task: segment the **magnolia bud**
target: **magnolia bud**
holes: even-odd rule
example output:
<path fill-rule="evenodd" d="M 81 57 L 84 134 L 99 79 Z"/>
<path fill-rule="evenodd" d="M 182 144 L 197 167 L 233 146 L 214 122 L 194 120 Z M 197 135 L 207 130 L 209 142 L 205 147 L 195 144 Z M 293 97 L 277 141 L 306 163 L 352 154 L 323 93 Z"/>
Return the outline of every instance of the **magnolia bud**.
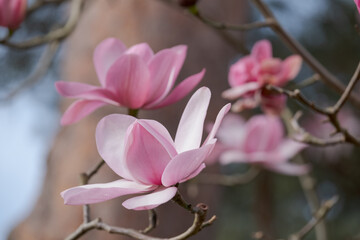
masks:
<path fill-rule="evenodd" d="M 27 1 L 28 0 L 0 0 L 0 26 L 6 27 L 11 29 L 15 29 L 19 27 L 25 16 Z"/>

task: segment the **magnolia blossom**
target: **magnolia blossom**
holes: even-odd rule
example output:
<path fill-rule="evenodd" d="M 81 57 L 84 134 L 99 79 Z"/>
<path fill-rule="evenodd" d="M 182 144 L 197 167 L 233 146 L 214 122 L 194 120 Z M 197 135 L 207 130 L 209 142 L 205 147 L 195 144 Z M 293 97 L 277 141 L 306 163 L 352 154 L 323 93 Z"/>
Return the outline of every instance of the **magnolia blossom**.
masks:
<path fill-rule="evenodd" d="M 12 29 L 16 29 L 20 25 L 23 20 L 25 16 L 27 1 L 28 0 L 0 0 L 0 26 L 6 27 Z"/>
<path fill-rule="evenodd" d="M 360 0 L 354 0 L 356 5 L 357 5 L 357 7 L 360 14 Z"/>
<path fill-rule="evenodd" d="M 247 108 L 254 108 L 260 104 L 261 104 L 264 110 L 277 113 L 283 109 L 278 106 L 285 106 L 286 97 L 276 94 L 276 95 L 265 90 L 264 86 L 268 84 L 278 86 L 282 86 L 295 77 L 298 73 L 300 71 L 302 60 L 298 55 L 293 55 L 287 58 L 283 61 L 280 59 L 272 57 L 272 47 L 270 42 L 266 40 L 261 40 L 255 44 L 251 52 L 251 54 L 242 58 L 232 65 L 229 72 L 228 80 L 231 88 L 223 92 L 223 97 L 230 100 L 235 100 L 239 98 L 242 98 L 233 105 L 233 110 L 237 112 Z M 269 97 L 272 98 L 273 104 L 268 104 Z"/>
<path fill-rule="evenodd" d="M 220 140 L 216 147 L 221 150 L 217 152 L 218 156 L 212 156 L 211 158 L 219 157 L 222 164 L 237 163 L 247 163 L 256 165 L 269 170 L 288 175 L 301 175 L 307 172 L 309 169 L 307 165 L 300 165 L 287 162 L 290 159 L 305 147 L 305 145 L 294 141 L 290 139 L 284 138 L 284 130 L 281 122 L 279 118 L 271 115 L 256 115 L 246 122 L 239 116 L 234 114 L 230 114 L 225 117 L 216 137 Z"/>
<path fill-rule="evenodd" d="M 64 125 L 73 123 L 83 118 L 98 108 L 108 104 L 119 106 L 123 106 L 132 109 L 153 109 L 163 107 L 171 104 L 181 99 L 189 93 L 200 81 L 203 77 L 205 72 L 204 68 L 201 72 L 187 78 L 183 81 L 170 93 L 174 85 L 176 79 L 183 65 L 186 55 L 187 47 L 183 45 L 179 45 L 171 48 L 162 50 L 155 54 L 150 47 L 145 43 L 136 44 L 127 50 L 125 46 L 122 42 L 114 38 L 109 38 L 100 43 L 95 50 L 93 59 L 95 67 L 101 86 L 98 87 L 76 82 L 65 82 L 61 81 L 56 83 L 56 87 L 58 91 L 62 96 L 79 99 L 72 104 L 63 115 L 61 122 Z"/>
<path fill-rule="evenodd" d="M 230 103 L 223 107 L 219 113 L 213 128 L 202 145 L 200 146 L 205 118 L 211 94 L 208 88 L 203 87 L 196 92 L 189 101 L 181 118 L 174 142 L 165 127 L 155 120 L 139 120 L 131 116 L 119 114 L 115 114 L 104 117 L 99 123 L 96 130 L 96 141 L 99 153 L 113 171 L 123 178 L 110 183 L 85 185 L 68 189 L 61 193 L 66 204 L 75 205 L 90 204 L 104 201 L 128 194 L 144 194 L 129 199 L 123 202 L 123 206 L 129 209 L 140 210 L 151 209 L 172 199 L 178 190 L 175 184 L 183 182 L 196 176 L 205 166 L 204 161 L 214 147 L 216 141 L 214 137 L 223 118 L 230 108 Z"/>

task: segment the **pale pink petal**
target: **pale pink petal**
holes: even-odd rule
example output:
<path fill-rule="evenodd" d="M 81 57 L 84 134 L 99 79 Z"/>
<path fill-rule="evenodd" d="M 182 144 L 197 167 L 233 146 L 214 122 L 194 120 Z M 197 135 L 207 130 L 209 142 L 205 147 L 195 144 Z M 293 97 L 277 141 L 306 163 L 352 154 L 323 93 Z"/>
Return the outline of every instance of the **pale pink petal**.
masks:
<path fill-rule="evenodd" d="M 205 159 L 211 152 L 215 144 L 208 144 L 201 147 L 202 148 L 195 149 L 181 153 L 171 160 L 164 170 L 162 177 L 162 184 L 165 186 L 170 186 L 182 181 L 185 179 L 188 179 L 188 177 L 198 170 L 198 169 L 205 160 Z"/>
<path fill-rule="evenodd" d="M 106 78 L 106 88 L 115 93 L 118 101 L 122 105 L 128 107 L 128 108 L 137 109 L 143 106 L 146 101 L 148 97 L 149 88 L 150 84 L 149 72 L 147 67 L 144 61 L 139 56 L 132 54 L 124 54 L 118 59 L 114 62 L 108 71 Z"/>
<path fill-rule="evenodd" d="M 301 69 L 302 62 L 302 58 L 300 56 L 296 55 L 292 55 L 284 60 L 282 64 L 282 70 L 279 76 L 279 82 L 276 83 L 277 86 L 282 86 L 288 82 L 289 80 L 293 79 L 297 76 Z"/>
<path fill-rule="evenodd" d="M 129 133 L 126 144 L 126 150 L 125 157 L 128 168 L 133 176 L 135 178 L 145 184 L 161 185 L 161 177 L 165 168 L 168 164 L 171 158 L 165 147 L 161 143 L 157 138 L 156 138 L 141 125 L 137 122 L 135 122 L 128 131 Z"/>
<path fill-rule="evenodd" d="M 156 121 L 152 120 L 138 120 L 138 123 L 142 125 L 151 135 L 157 139 L 166 150 L 171 157 L 173 157 L 178 154 L 175 148 L 174 143 L 171 136 L 168 131 L 163 125 Z"/>
<path fill-rule="evenodd" d="M 115 96 L 109 91 L 105 89 L 98 87 L 82 83 L 76 82 L 71 82 L 59 81 L 55 83 L 55 86 L 60 95 L 64 96 L 65 97 L 76 98 L 80 98 L 88 100 L 99 100 L 110 104 L 119 105 L 115 100 Z"/>
<path fill-rule="evenodd" d="M 80 186 L 68 189 L 62 192 L 61 195 L 64 199 L 64 203 L 70 205 L 80 205 L 97 203 L 109 200 L 118 197 L 125 195 L 132 194 L 148 192 L 153 190 L 156 186 L 145 185 L 131 181 L 121 179 L 110 183 L 98 184 L 92 184 Z"/>
<path fill-rule="evenodd" d="M 123 206 L 128 209 L 137 210 L 145 210 L 152 209 L 162 204 L 167 202 L 172 199 L 175 195 L 177 191 L 177 187 L 168 187 L 170 188 L 159 187 L 157 190 L 151 193 L 144 195 L 131 198 L 123 202 Z"/>
<path fill-rule="evenodd" d="M 190 99 L 186 106 L 181 118 L 176 134 L 175 141 L 175 145 L 178 153 L 197 148 L 199 147 L 201 142 L 204 122 L 206 115 L 211 95 L 210 89 L 203 87 L 196 91 Z"/>
<path fill-rule="evenodd" d="M 222 154 L 221 154 L 219 159 L 221 164 L 239 163 L 243 163 L 250 162 L 247 160 L 247 156 L 244 152 L 237 150 L 229 150 L 227 151 L 226 151 Z"/>
<path fill-rule="evenodd" d="M 237 100 L 232 106 L 231 110 L 234 112 L 240 112 L 246 109 L 251 109 L 255 108 L 260 104 L 261 100 L 261 98 L 256 96 L 259 96 L 259 94 L 255 94 L 253 97 L 249 97 Z"/>
<path fill-rule="evenodd" d="M 257 76 L 258 66 L 259 64 L 254 57 L 250 56 L 245 56 L 237 61 L 236 63 L 231 66 L 229 72 L 228 77 L 229 85 L 232 87 L 240 86 L 247 83 L 252 82 L 256 82 L 257 80 Z"/>
<path fill-rule="evenodd" d="M 180 100 L 185 97 L 188 93 L 194 89 L 202 79 L 205 73 L 205 69 L 204 68 L 201 72 L 194 75 L 190 76 L 184 80 L 178 85 L 175 88 L 168 96 L 163 99 L 159 99 L 156 101 L 145 106 L 145 109 L 154 109 L 163 107 L 174 103 Z"/>
<path fill-rule="evenodd" d="M 157 53 L 151 60 L 148 65 L 150 72 L 151 85 L 149 90 L 149 94 L 148 101 L 150 103 L 160 100 L 164 99 L 172 88 L 185 60 L 187 48 L 185 45 L 180 45 L 169 49 L 165 49 Z"/>
<path fill-rule="evenodd" d="M 272 171 L 279 173 L 288 175 L 292 175 L 296 176 L 303 175 L 309 172 L 311 168 L 310 167 L 309 165 L 303 165 L 288 163 L 283 163 L 279 164 L 271 164 L 263 165 L 263 167 Z"/>
<path fill-rule="evenodd" d="M 251 82 L 235 87 L 234 87 L 224 91 L 222 94 L 222 97 L 229 100 L 234 100 L 241 97 L 246 94 L 250 92 L 256 91 L 262 87 L 259 83 L 255 82 Z"/>
<path fill-rule="evenodd" d="M 180 183 L 185 182 L 195 177 L 206 167 L 205 163 L 202 163 L 196 170 L 187 177 L 184 179 L 180 181 Z"/>
<path fill-rule="evenodd" d="M 146 43 L 139 43 L 141 44 L 137 44 L 129 48 L 126 52 L 128 54 L 134 54 L 140 56 L 146 64 L 151 58 L 152 58 L 154 54 L 152 50 L 148 44 Z"/>
<path fill-rule="evenodd" d="M 136 120 L 136 118 L 127 115 L 117 114 L 113 114 L 107 116 L 100 120 L 96 128 L 96 142 L 98 151 L 100 155 L 111 169 L 120 176 L 127 179 L 133 179 L 133 178 L 126 165 L 125 160 L 125 144 L 127 135 L 127 131 L 131 124 L 133 124 Z"/>
<path fill-rule="evenodd" d="M 277 161 L 285 161 L 290 159 L 293 157 L 302 150 L 307 147 L 307 145 L 290 139 L 285 139 L 287 140 L 283 140 L 279 145 L 276 151 L 279 156 L 279 160 Z"/>
<path fill-rule="evenodd" d="M 266 59 L 272 58 L 272 48 L 271 43 L 267 40 L 260 40 L 262 41 L 258 41 L 253 47 L 251 52 L 251 56 L 253 56 L 256 60 L 260 62 Z"/>
<path fill-rule="evenodd" d="M 216 135 L 220 142 L 224 144 L 225 146 L 238 147 L 243 143 L 245 132 L 245 121 L 239 114 L 229 113 L 224 117 L 224 118 Z"/>
<path fill-rule="evenodd" d="M 231 104 L 226 104 L 219 112 L 216 118 L 216 120 L 209 134 L 203 144 L 205 145 L 206 144 L 213 139 L 214 139 L 215 136 L 225 115 L 228 113 L 231 107 Z"/>
<path fill-rule="evenodd" d="M 111 66 L 123 53 L 126 49 L 125 45 L 119 40 L 115 38 L 108 38 L 104 40 L 99 44 L 98 44 L 94 51 L 93 62 L 94 60 L 95 69 L 97 73 L 100 82 L 102 86 L 105 86 L 106 76 L 107 72 Z"/>
<path fill-rule="evenodd" d="M 61 119 L 61 125 L 67 125 L 72 124 L 77 122 L 91 113 L 97 109 L 107 104 L 103 102 L 96 100 L 78 100 L 71 104 L 67 110 L 66 110 Z"/>

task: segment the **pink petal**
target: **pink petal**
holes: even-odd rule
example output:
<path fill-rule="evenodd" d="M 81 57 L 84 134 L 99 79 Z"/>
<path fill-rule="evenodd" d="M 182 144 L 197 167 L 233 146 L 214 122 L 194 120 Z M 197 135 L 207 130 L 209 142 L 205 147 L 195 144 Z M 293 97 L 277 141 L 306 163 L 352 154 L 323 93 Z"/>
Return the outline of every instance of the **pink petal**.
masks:
<path fill-rule="evenodd" d="M 185 45 L 180 45 L 169 49 L 165 49 L 157 53 L 151 60 L 148 65 L 150 71 L 151 85 L 149 91 L 148 104 L 160 100 L 164 99 L 172 88 L 185 60 L 187 48 Z"/>
<path fill-rule="evenodd" d="M 233 100 L 237 99 L 250 92 L 256 91 L 262 87 L 259 83 L 255 82 L 251 82 L 235 87 L 234 87 L 224 91 L 222 94 L 222 97 L 229 100 Z"/>
<path fill-rule="evenodd" d="M 195 149 L 181 153 L 171 160 L 164 170 L 162 177 L 162 184 L 165 186 L 170 186 L 183 181 L 195 172 L 196 172 L 201 165 L 204 161 L 206 157 L 210 154 L 215 144 L 208 144 L 201 147 L 202 148 Z"/>
<path fill-rule="evenodd" d="M 247 156 L 244 152 L 237 150 L 229 150 L 220 155 L 220 159 L 219 159 L 221 164 L 239 163 L 249 162 L 247 158 Z"/>
<path fill-rule="evenodd" d="M 292 175 L 296 176 L 303 175 L 309 172 L 311 168 L 310 169 L 309 165 L 303 165 L 288 163 L 283 163 L 279 164 L 270 164 L 264 165 L 264 167 L 272 171 L 279 173 L 288 175 Z"/>
<path fill-rule="evenodd" d="M 71 104 L 69 108 L 66 110 L 61 119 L 61 125 L 67 125 L 72 124 L 77 122 L 91 113 L 97 109 L 107 104 L 103 102 L 96 100 L 78 100 Z"/>
<path fill-rule="evenodd" d="M 354 0 L 356 5 L 357 5 L 357 7 L 360 15 L 360 0 Z"/>
<path fill-rule="evenodd" d="M 240 86 L 247 83 L 257 81 L 257 71 L 259 63 L 258 63 L 254 57 L 250 56 L 245 56 L 237 61 L 236 63 L 231 66 L 229 72 L 228 77 L 229 85 L 232 87 Z"/>
<path fill-rule="evenodd" d="M 100 120 L 97 126 L 96 131 L 96 142 L 98 151 L 100 155 L 109 166 L 112 170 L 120 176 L 127 179 L 134 179 L 129 171 L 125 162 L 125 146 L 127 135 L 127 131 L 131 124 L 133 124 L 136 120 L 136 118 L 127 115 L 117 114 L 113 114 L 107 116 Z"/>
<path fill-rule="evenodd" d="M 203 131 L 203 127 L 205 118 L 211 95 L 210 89 L 203 87 L 196 91 L 190 99 L 186 106 L 181 118 L 177 131 L 175 139 L 175 145 L 178 153 L 197 148 L 200 146 Z"/>
<path fill-rule="evenodd" d="M 177 191 L 177 187 L 168 187 L 170 188 L 159 187 L 157 190 L 149 194 L 144 195 L 131 198 L 123 202 L 123 206 L 128 209 L 137 210 L 145 210 L 152 209 L 162 204 L 167 202 L 172 199 L 175 195 Z"/>
<path fill-rule="evenodd" d="M 217 132 L 224 117 L 229 111 L 231 107 L 231 104 L 226 104 L 219 112 L 217 116 L 216 120 L 212 128 L 212 129 L 206 139 L 203 144 L 205 145 L 206 144 L 213 139 L 214 139 L 215 135 Z"/>
<path fill-rule="evenodd" d="M 239 147 L 243 142 L 243 141 L 245 134 L 245 121 L 239 114 L 229 113 L 224 117 L 224 118 L 216 135 L 220 142 L 224 144 L 226 146 Z"/>
<path fill-rule="evenodd" d="M 94 54 L 93 59 L 96 71 L 100 82 L 102 86 L 105 86 L 106 76 L 107 72 L 111 66 L 123 53 L 126 49 L 125 45 L 122 42 L 115 38 L 107 38 L 99 44 L 97 46 L 94 51 Z"/>
<path fill-rule="evenodd" d="M 284 60 L 282 64 L 282 70 L 279 77 L 279 82 L 275 84 L 278 86 L 282 86 L 288 82 L 289 80 L 293 79 L 297 76 L 301 69 L 302 62 L 302 58 L 300 56 L 296 55 L 292 55 Z"/>
<path fill-rule="evenodd" d="M 129 133 L 126 144 L 126 150 L 125 160 L 130 171 L 133 176 L 138 180 L 145 184 L 161 185 L 161 177 L 165 168 L 169 162 L 171 158 L 167 150 L 157 138 L 156 138 L 142 126 L 139 122 L 135 122 L 128 131 Z"/>
<path fill-rule="evenodd" d="M 134 54 L 140 56 L 146 64 L 151 58 L 152 58 L 154 54 L 152 50 L 147 43 L 139 43 L 141 44 L 137 44 L 129 48 L 126 52 L 128 54 Z"/>
<path fill-rule="evenodd" d="M 194 89 L 202 79 L 205 73 L 205 69 L 204 68 L 201 72 L 188 77 L 184 80 L 177 86 L 175 88 L 168 96 L 163 99 L 157 99 L 161 101 L 156 101 L 145 106 L 146 109 L 152 109 L 164 107 L 174 103 L 180 100 L 185 97 L 188 93 Z"/>
<path fill-rule="evenodd" d="M 115 61 L 112 65 L 108 71 L 106 78 L 106 88 L 110 90 L 116 94 L 118 102 L 122 105 L 133 109 L 137 109 L 143 106 L 146 101 L 148 97 L 148 93 L 150 85 L 149 71 L 144 61 L 139 56 L 131 54 L 125 54 Z"/>
<path fill-rule="evenodd" d="M 268 114 L 279 115 L 280 115 L 285 108 L 286 106 L 287 96 L 283 94 L 273 94 L 267 95 L 263 94 L 261 98 L 261 107 L 264 112 Z"/>
<path fill-rule="evenodd" d="M 251 52 L 251 56 L 252 56 L 260 62 L 266 59 L 272 58 L 272 48 L 271 43 L 267 40 L 260 40 L 262 41 L 258 41 L 253 47 Z"/>
<path fill-rule="evenodd" d="M 105 89 L 90 85 L 77 82 L 71 82 L 59 81 L 55 83 L 56 88 L 60 95 L 64 96 L 65 97 L 76 98 L 80 98 L 88 100 L 98 100 L 111 104 L 115 105 L 119 105 L 116 101 L 112 100 L 114 99 L 114 95 L 112 93 Z"/>
<path fill-rule="evenodd" d="M 148 192 L 154 189 L 154 186 L 150 186 L 141 184 L 131 181 L 121 179 L 110 183 L 98 184 L 92 184 L 80 186 L 68 189 L 62 192 L 61 195 L 64 199 L 64 203 L 70 205 L 80 205 L 97 203 L 109 200 L 118 197 L 125 195 L 131 194 Z"/>
<path fill-rule="evenodd" d="M 206 167 L 205 163 L 202 163 L 194 172 L 184 179 L 180 181 L 180 183 L 185 182 L 195 177 Z"/>
<path fill-rule="evenodd" d="M 290 139 L 286 139 L 280 143 L 278 149 L 277 148 L 277 153 L 279 156 L 278 161 L 281 162 L 291 159 L 293 157 L 302 150 L 307 147 L 307 145 L 299 142 L 294 141 Z"/>
<path fill-rule="evenodd" d="M 177 153 L 172 138 L 169 133 L 168 131 L 163 125 L 156 121 L 152 120 L 138 120 L 138 123 L 142 125 L 151 135 L 157 139 L 166 150 L 171 157 L 173 157 L 178 154 Z"/>

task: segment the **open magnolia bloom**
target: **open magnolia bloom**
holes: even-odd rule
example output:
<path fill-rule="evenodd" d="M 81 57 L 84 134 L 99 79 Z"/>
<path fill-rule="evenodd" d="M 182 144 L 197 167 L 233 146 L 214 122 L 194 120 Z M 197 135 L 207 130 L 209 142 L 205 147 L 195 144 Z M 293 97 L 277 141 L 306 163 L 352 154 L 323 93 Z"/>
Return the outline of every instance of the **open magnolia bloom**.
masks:
<path fill-rule="evenodd" d="M 96 130 L 96 141 L 99 153 L 112 170 L 118 174 L 122 179 L 103 184 L 93 184 L 75 187 L 64 191 L 60 194 L 64 198 L 65 204 L 76 205 L 97 203 L 128 194 L 144 194 L 129 199 L 123 202 L 123 206 L 129 209 L 140 210 L 151 209 L 172 199 L 176 193 L 177 189 L 176 184 L 183 182 L 196 176 L 205 166 L 204 161 L 214 147 L 216 141 L 214 137 L 223 118 L 230 108 L 230 103 L 223 107 L 219 113 L 213 128 L 202 145 L 200 146 L 205 118 L 211 94 L 209 88 L 203 87 L 196 91 L 189 101 L 182 115 L 174 142 L 165 127 L 155 120 L 139 120 L 131 116 L 119 114 L 115 114 L 104 117 L 99 123 Z"/>
<path fill-rule="evenodd" d="M 222 96 L 229 100 L 235 100 L 241 98 L 232 107 L 233 111 L 238 112 L 244 109 L 250 108 L 254 108 L 261 104 L 263 109 L 267 112 L 279 113 L 285 105 L 286 97 L 278 94 L 271 93 L 264 88 L 265 85 L 269 84 L 277 86 L 283 86 L 290 80 L 296 77 L 300 70 L 302 62 L 301 56 L 293 55 L 287 58 L 283 61 L 277 58 L 273 58 L 272 53 L 272 47 L 270 42 L 266 40 L 261 40 L 256 43 L 252 49 L 251 54 L 242 58 L 232 65 L 229 71 L 228 80 L 231 88 L 223 92 Z M 269 99 L 275 103 L 269 105 Z"/>
<path fill-rule="evenodd" d="M 27 0 L 0 0 L 0 26 L 6 27 L 11 29 L 15 29 L 19 27 L 25 16 L 26 8 L 27 4 Z"/>
<path fill-rule="evenodd" d="M 225 118 L 218 132 L 217 137 L 219 140 L 218 146 L 222 150 L 217 153 L 222 164 L 237 163 L 245 163 L 252 164 L 276 172 L 289 175 L 301 175 L 309 171 L 308 165 L 300 165 L 287 162 L 294 156 L 306 146 L 306 145 L 294 141 L 290 139 L 284 138 L 284 130 L 281 122 L 278 117 L 267 115 L 256 115 L 246 122 L 239 116 L 234 114 L 228 114 Z"/>
<path fill-rule="evenodd" d="M 184 45 L 179 45 L 168 49 L 164 49 L 155 54 L 146 42 L 135 45 L 128 49 L 125 46 L 122 42 L 114 38 L 108 38 L 102 42 L 95 48 L 93 61 L 101 85 L 100 87 L 74 82 L 68 82 L 60 81 L 56 83 L 57 90 L 62 96 L 66 97 L 79 99 L 72 104 L 64 114 L 61 120 L 61 125 L 71 124 L 78 121 L 95 110 L 107 104 L 126 107 L 132 109 L 153 109 L 163 107 L 171 104 L 185 97 L 202 79 L 205 73 L 204 68 L 201 72 L 187 78 L 183 81 L 170 93 L 175 83 L 175 81 L 183 65 L 186 55 L 187 47 Z"/>

